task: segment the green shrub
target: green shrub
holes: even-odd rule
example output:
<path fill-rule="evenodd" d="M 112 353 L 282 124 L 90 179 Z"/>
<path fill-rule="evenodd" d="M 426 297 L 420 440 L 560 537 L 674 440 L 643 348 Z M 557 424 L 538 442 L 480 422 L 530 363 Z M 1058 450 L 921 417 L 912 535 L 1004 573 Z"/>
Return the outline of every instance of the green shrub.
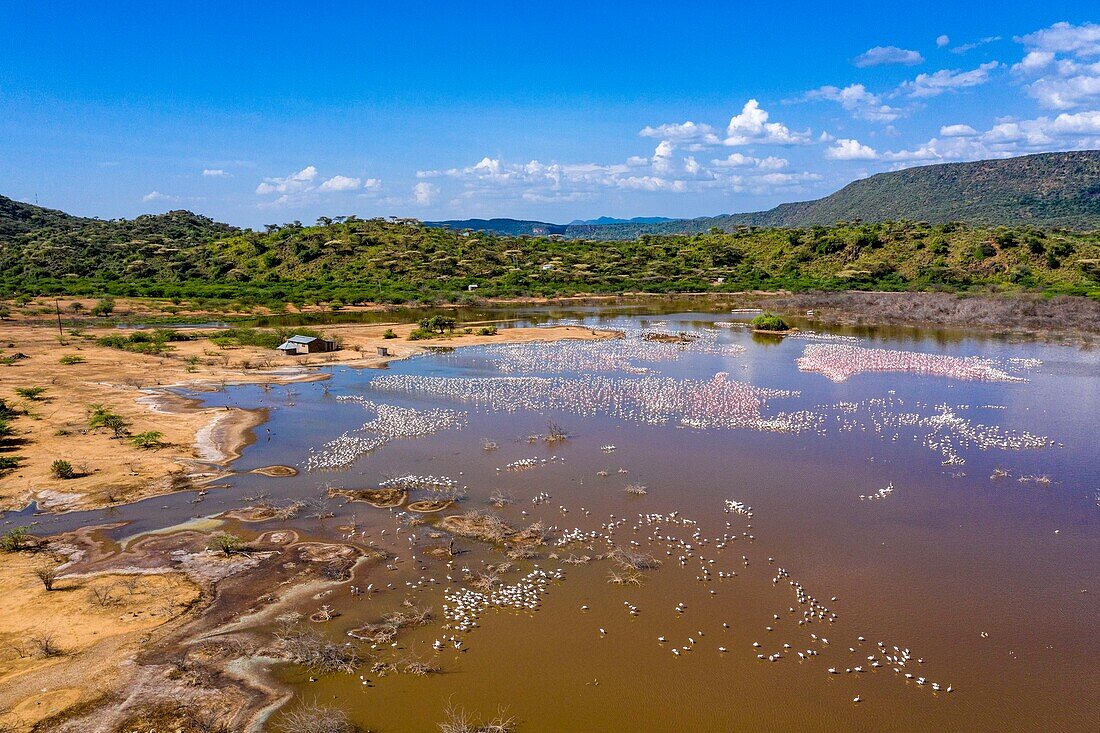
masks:
<path fill-rule="evenodd" d="M 11 529 L 0 537 L 0 550 L 7 552 L 15 552 L 23 549 L 29 544 L 31 537 L 27 527 L 21 526 Z"/>
<path fill-rule="evenodd" d="M 751 324 L 755 329 L 765 331 L 773 331 L 780 332 L 789 330 L 789 325 L 781 318 L 775 314 L 766 312 L 753 318 Z"/>
<path fill-rule="evenodd" d="M 25 387 L 15 388 L 16 394 L 26 399 L 34 401 L 40 400 L 47 388 L 40 386 L 34 386 L 32 387 Z"/>
<path fill-rule="evenodd" d="M 91 311 L 92 315 L 99 317 L 105 317 L 110 315 L 114 311 L 115 302 L 113 298 L 108 295 L 97 302 Z"/>
<path fill-rule="evenodd" d="M 83 363 L 86 361 L 83 356 L 75 355 L 65 355 L 60 358 L 59 361 L 62 365 L 73 365 Z"/>
<path fill-rule="evenodd" d="M 431 339 L 436 335 L 431 331 L 421 328 L 416 328 L 409 334 L 408 339 L 413 341 Z"/>
<path fill-rule="evenodd" d="M 0 473 L 1 473 L 13 470 L 19 466 L 20 459 L 15 456 L 0 456 Z"/>
<path fill-rule="evenodd" d="M 973 250 L 973 254 L 976 259 L 984 259 L 992 256 L 996 254 L 996 250 L 994 246 L 988 242 L 983 242 L 976 245 Z"/>
<path fill-rule="evenodd" d="M 111 430 L 116 438 L 123 437 L 128 431 L 128 423 L 123 417 L 114 412 L 109 408 L 99 404 L 94 404 L 89 406 L 90 413 L 88 425 L 90 429 L 105 428 Z"/>
<path fill-rule="evenodd" d="M 74 478 L 76 475 L 71 463 L 62 459 L 57 459 L 51 465 L 51 474 L 56 478 L 65 480 Z"/>
<path fill-rule="evenodd" d="M 483 336 L 494 336 L 498 334 L 498 330 L 496 326 L 486 326 L 478 329 L 477 334 Z"/>
<path fill-rule="evenodd" d="M 159 449 L 167 445 L 163 440 L 163 433 L 156 431 L 148 431 L 142 433 L 136 434 L 130 437 L 131 443 L 137 447 L 145 449 Z"/>
<path fill-rule="evenodd" d="M 387 328 L 383 334 L 381 338 L 388 339 L 393 339 L 397 338 L 397 335 L 392 328 Z"/>

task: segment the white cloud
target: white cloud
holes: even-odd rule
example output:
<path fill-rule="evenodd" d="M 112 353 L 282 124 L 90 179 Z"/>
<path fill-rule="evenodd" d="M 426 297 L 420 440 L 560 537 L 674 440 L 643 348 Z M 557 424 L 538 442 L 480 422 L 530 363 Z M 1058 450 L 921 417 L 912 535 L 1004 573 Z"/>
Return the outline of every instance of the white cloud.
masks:
<path fill-rule="evenodd" d="M 656 147 L 652 159 L 652 166 L 655 171 L 661 173 L 667 173 L 671 170 L 673 154 L 675 149 L 671 142 L 664 140 L 659 143 Z"/>
<path fill-rule="evenodd" d="M 728 146 L 738 146 L 756 144 L 767 144 L 786 145 L 805 144 L 810 142 L 810 131 L 799 132 L 790 130 L 787 126 L 777 122 L 769 122 L 769 113 L 761 108 L 756 99 L 749 99 L 739 114 L 732 117 L 727 128 L 727 137 L 723 143 Z"/>
<path fill-rule="evenodd" d="M 876 46 L 857 56 L 853 61 L 854 65 L 861 68 L 892 64 L 911 65 L 922 63 L 924 59 L 920 53 L 914 50 L 903 49 L 893 46 Z"/>
<path fill-rule="evenodd" d="M 156 190 L 153 190 L 142 197 L 142 202 L 176 202 L 180 201 L 179 196 L 169 195 Z"/>
<path fill-rule="evenodd" d="M 712 165 L 719 168 L 740 168 L 745 167 L 756 168 L 764 170 L 776 170 L 784 168 L 789 164 L 789 160 L 773 156 L 769 156 L 765 158 L 757 158 L 736 152 L 730 154 L 727 158 L 721 159 L 716 159 L 711 161 Z"/>
<path fill-rule="evenodd" d="M 955 124 L 951 125 L 941 126 L 940 135 L 944 137 L 965 137 L 977 135 L 977 131 L 971 126 L 963 124 Z"/>
<path fill-rule="evenodd" d="M 888 105 L 883 102 L 880 96 L 867 90 L 863 84 L 852 84 L 843 88 L 833 86 L 824 86 L 809 92 L 804 96 L 806 100 L 825 100 L 837 102 L 855 118 L 871 121 L 888 122 L 898 119 L 902 114 L 902 110 Z"/>
<path fill-rule="evenodd" d="M 1028 120 L 1002 121 L 985 131 L 972 134 L 949 136 L 945 132 L 957 128 L 974 129 L 964 125 L 954 125 L 943 128 L 940 136 L 914 148 L 883 153 L 881 159 L 909 163 L 924 163 L 1001 158 L 1030 153 L 1057 150 L 1079 150 L 1100 148 L 1100 110 L 1073 113 L 1062 113 L 1053 118 L 1044 116 Z"/>
<path fill-rule="evenodd" d="M 277 193 L 284 194 L 296 193 L 312 188 L 312 182 L 318 175 L 317 169 L 312 164 L 295 173 L 285 177 L 274 177 L 266 178 L 256 187 L 256 193 L 262 195 Z"/>
<path fill-rule="evenodd" d="M 231 174 L 222 169 L 205 169 L 201 172 L 203 177 L 227 177 Z"/>
<path fill-rule="evenodd" d="M 950 42 L 950 38 L 945 34 L 937 37 L 936 42 L 937 47 L 941 48 L 947 46 Z"/>
<path fill-rule="evenodd" d="M 899 91 L 903 92 L 914 98 L 928 98 L 938 96 L 946 92 L 986 84 L 989 80 L 991 71 L 999 67 L 1000 63 L 996 61 L 984 63 L 976 68 L 968 71 L 943 69 L 930 74 L 925 73 L 919 74 L 914 80 L 905 82 L 899 86 Z"/>
<path fill-rule="evenodd" d="M 373 178 L 365 179 L 340 175 L 335 175 L 318 183 L 319 173 L 315 166 L 311 165 L 285 177 L 266 177 L 255 189 L 256 195 L 265 196 L 278 195 L 273 199 L 263 202 L 261 206 L 301 205 L 319 200 L 321 196 L 352 191 L 365 191 L 362 196 L 375 195 L 381 187 L 381 180 Z"/>
<path fill-rule="evenodd" d="M 534 203 L 565 202 L 594 199 L 607 190 L 678 193 L 712 190 L 747 192 L 761 194 L 797 190 L 803 183 L 819 180 L 817 175 L 803 172 L 776 173 L 789 165 L 787 160 L 775 156 L 755 157 L 739 153 L 705 163 L 690 155 L 682 155 L 675 144 L 663 139 L 650 158 L 634 156 L 625 163 L 545 163 L 535 160 L 525 163 L 512 163 L 488 157 L 471 166 L 441 170 L 418 171 L 417 176 L 423 179 L 447 179 L 460 183 L 464 187 L 455 202 L 474 201 L 515 198 Z"/>
<path fill-rule="evenodd" d="M 710 145 L 716 145 L 721 142 L 714 128 L 705 124 L 697 124 L 691 121 L 680 123 L 665 124 L 654 127 L 648 126 L 639 131 L 639 135 L 645 137 L 658 138 L 678 143 L 696 143 Z"/>
<path fill-rule="evenodd" d="M 972 50 L 981 46 L 996 42 L 1001 40 L 1001 36 L 989 36 L 970 43 L 962 44 L 951 49 L 951 52 L 957 54 L 964 54 Z"/>
<path fill-rule="evenodd" d="M 1100 24 L 1088 23 L 1078 26 L 1065 22 L 1058 22 L 1049 27 L 1015 39 L 1030 49 L 1062 54 L 1068 54 L 1081 58 L 1085 58 L 1100 55 Z"/>
<path fill-rule="evenodd" d="M 337 175 L 323 182 L 319 187 L 319 191 L 329 191 L 338 192 L 356 190 L 362 186 L 362 179 Z"/>
<path fill-rule="evenodd" d="M 413 194 L 415 202 L 419 205 L 423 206 L 427 206 L 432 203 L 439 192 L 439 187 L 434 184 L 427 182 L 421 182 L 413 185 Z"/>
<path fill-rule="evenodd" d="M 872 160 L 878 157 L 877 152 L 872 148 L 854 139 L 837 139 L 834 145 L 825 150 L 825 157 L 836 160 Z"/>
<path fill-rule="evenodd" d="M 1049 51 L 1033 50 L 1026 55 L 1023 60 L 1012 66 L 1013 72 L 1028 73 L 1037 72 L 1049 66 L 1054 60 L 1055 56 L 1054 52 Z"/>
<path fill-rule="evenodd" d="M 1100 98 L 1100 60 L 1095 59 L 1100 53 L 1100 25 L 1089 23 L 1078 26 L 1063 22 L 1015 39 L 1026 47 L 1027 55 L 1011 69 L 1021 76 L 1033 78 L 1027 85 L 1028 93 L 1045 108 L 1063 110 L 1084 106 Z"/>

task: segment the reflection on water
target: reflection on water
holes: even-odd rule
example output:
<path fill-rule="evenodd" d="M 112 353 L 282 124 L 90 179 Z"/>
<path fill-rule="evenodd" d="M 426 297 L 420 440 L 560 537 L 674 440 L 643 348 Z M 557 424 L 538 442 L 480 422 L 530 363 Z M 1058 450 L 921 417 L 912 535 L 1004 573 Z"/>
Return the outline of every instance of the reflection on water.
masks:
<path fill-rule="evenodd" d="M 369 671 L 320 677 L 289 667 L 277 673 L 305 697 L 345 706 L 363 726 L 392 732 L 434 730 L 449 702 L 489 717 L 505 706 L 523 731 L 842 730 L 1092 730 L 1100 716 L 1100 506 L 1100 466 L 1094 448 L 1100 381 L 1097 356 L 1073 347 L 938 335 L 913 330 L 837 331 L 844 344 L 986 360 L 1012 379 L 974 382 L 897 370 L 851 373 L 840 383 L 797 367 L 813 338 L 784 338 L 762 344 L 729 313 L 671 312 L 638 314 L 572 311 L 568 317 L 624 331 L 624 342 L 467 348 L 394 363 L 385 372 L 335 367 L 327 385 L 243 386 L 201 396 L 210 403 L 269 408 L 268 430 L 241 458 L 230 488 L 212 491 L 197 505 L 193 493 L 157 498 L 117 510 L 43 519 L 39 532 L 110 520 L 129 523 L 111 533 L 120 538 L 240 507 L 261 497 L 273 503 L 316 497 L 329 489 L 396 488 L 413 500 L 459 501 L 458 508 L 437 512 L 328 500 L 332 518 L 298 517 L 287 524 L 313 536 L 352 540 L 388 551 L 388 568 L 352 582 L 367 594 L 340 587 L 323 601 L 341 614 L 324 627 L 336 637 L 367 626 L 406 601 L 434 609 L 434 620 L 366 650 L 397 669 L 423 659 L 442 667 L 438 676 Z M 309 463 L 342 435 L 380 443 L 322 466 Z M 317 469 L 292 477 L 263 477 L 242 472 L 274 463 Z M 469 537 L 494 531 L 513 538 L 497 549 Z M 548 543 L 534 552 L 513 532 L 526 529 Z M 457 532 L 456 557 L 428 554 Z M 560 312 L 524 310 L 511 316 L 539 322 Z M 452 518 L 470 510 L 487 511 L 474 527 Z M 652 331 L 684 338 L 646 341 Z"/>

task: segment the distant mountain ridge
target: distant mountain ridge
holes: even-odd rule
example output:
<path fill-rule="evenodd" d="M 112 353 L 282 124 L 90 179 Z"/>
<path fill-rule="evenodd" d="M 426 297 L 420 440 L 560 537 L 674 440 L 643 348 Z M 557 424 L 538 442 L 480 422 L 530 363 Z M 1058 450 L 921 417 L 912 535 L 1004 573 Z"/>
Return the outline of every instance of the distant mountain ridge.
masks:
<path fill-rule="evenodd" d="M 669 217 L 635 217 L 627 219 L 606 216 L 602 216 L 595 219 L 585 220 L 574 220 L 570 222 L 569 226 L 584 225 L 627 224 L 651 224 L 675 221 L 676 219 Z"/>
<path fill-rule="evenodd" d="M 478 219 L 431 221 L 424 222 L 425 226 L 461 230 L 467 229 L 490 232 L 508 236 L 518 236 L 522 235 L 541 236 L 566 233 L 567 225 L 528 220 L 520 220 L 505 218 L 494 218 L 492 219 Z"/>
<path fill-rule="evenodd" d="M 985 226 L 1016 226 L 1025 224 L 1043 228 L 1100 229 L 1100 150 L 1033 154 L 1014 158 L 930 165 L 877 174 L 851 183 L 827 197 L 809 201 L 786 203 L 765 211 L 687 219 L 608 221 L 609 216 L 588 222 L 563 225 L 544 222 L 518 222 L 508 219 L 437 222 L 452 228 L 469 228 L 505 234 L 561 234 L 570 238 L 605 239 L 631 239 L 643 234 L 675 234 L 705 232 L 714 227 L 727 232 L 742 226 L 788 227 L 827 226 L 842 221 L 874 222 L 908 220 L 942 223 L 956 221 Z M 494 227 L 493 222 L 507 223 L 508 229 Z"/>

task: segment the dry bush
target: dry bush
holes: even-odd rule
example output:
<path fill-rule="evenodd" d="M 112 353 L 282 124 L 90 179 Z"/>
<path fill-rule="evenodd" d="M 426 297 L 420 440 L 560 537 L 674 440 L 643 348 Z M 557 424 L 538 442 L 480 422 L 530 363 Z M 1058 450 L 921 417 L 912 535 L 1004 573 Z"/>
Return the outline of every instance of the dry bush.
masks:
<path fill-rule="evenodd" d="M 314 631 L 287 625 L 275 631 L 276 649 L 284 658 L 317 673 L 342 672 L 350 673 L 362 663 L 358 650 L 351 644 L 338 644 Z"/>
<path fill-rule="evenodd" d="M 546 443 L 551 444 L 567 440 L 569 436 L 564 427 L 552 420 L 548 420 L 547 427 L 548 432 L 544 439 Z"/>
<path fill-rule="evenodd" d="M 449 703 L 444 712 L 444 720 L 438 724 L 441 733 L 510 733 L 516 730 L 517 724 L 514 717 L 508 716 L 505 709 L 499 710 L 496 717 L 488 721 L 480 721 L 463 709 Z"/>
<path fill-rule="evenodd" d="M 90 596 L 93 603 L 101 607 L 107 607 L 119 603 L 119 599 L 114 596 L 114 591 L 115 585 L 107 585 L 93 586 L 90 590 Z"/>
<path fill-rule="evenodd" d="M 45 632 L 40 635 L 32 637 L 29 640 L 34 649 L 43 657 L 49 658 L 63 655 L 64 653 L 57 645 L 55 641 L 53 632 Z"/>
<path fill-rule="evenodd" d="M 639 571 L 653 569 L 660 567 L 661 561 L 654 557 L 626 547 L 617 546 L 606 556 L 619 565 L 622 569 Z"/>
<path fill-rule="evenodd" d="M 495 489 L 491 494 L 488 501 L 493 507 L 500 508 L 513 504 L 515 500 L 514 496 L 510 493 L 505 492 L 499 489 Z"/>
<path fill-rule="evenodd" d="M 302 705 L 283 715 L 274 727 L 280 733 L 353 733 L 359 729 L 348 720 L 346 713 L 340 709 L 323 706 L 315 701 L 311 703 Z"/>
<path fill-rule="evenodd" d="M 643 581 L 643 577 L 639 571 L 630 568 L 622 570 L 617 570 L 613 569 L 609 571 L 609 575 L 608 582 L 614 585 L 632 585 L 637 586 L 641 585 Z"/>
<path fill-rule="evenodd" d="M 42 583 L 46 591 L 53 591 L 60 574 L 57 569 L 52 566 L 40 566 L 33 571 L 34 576 Z"/>
<path fill-rule="evenodd" d="M 428 624 L 432 618 L 432 612 L 430 608 L 424 608 L 413 605 L 409 600 L 405 600 L 401 607 L 386 613 L 380 621 L 362 626 L 348 633 L 353 637 L 370 641 L 376 644 L 388 643 L 394 640 L 402 629 Z"/>
<path fill-rule="evenodd" d="M 401 661 L 399 668 L 402 673 L 417 676 L 426 676 L 440 672 L 441 668 L 436 662 L 413 657 L 409 657 Z"/>
<path fill-rule="evenodd" d="M 647 489 L 643 484 L 634 483 L 626 486 L 624 490 L 626 494 L 641 496 L 647 494 Z"/>

